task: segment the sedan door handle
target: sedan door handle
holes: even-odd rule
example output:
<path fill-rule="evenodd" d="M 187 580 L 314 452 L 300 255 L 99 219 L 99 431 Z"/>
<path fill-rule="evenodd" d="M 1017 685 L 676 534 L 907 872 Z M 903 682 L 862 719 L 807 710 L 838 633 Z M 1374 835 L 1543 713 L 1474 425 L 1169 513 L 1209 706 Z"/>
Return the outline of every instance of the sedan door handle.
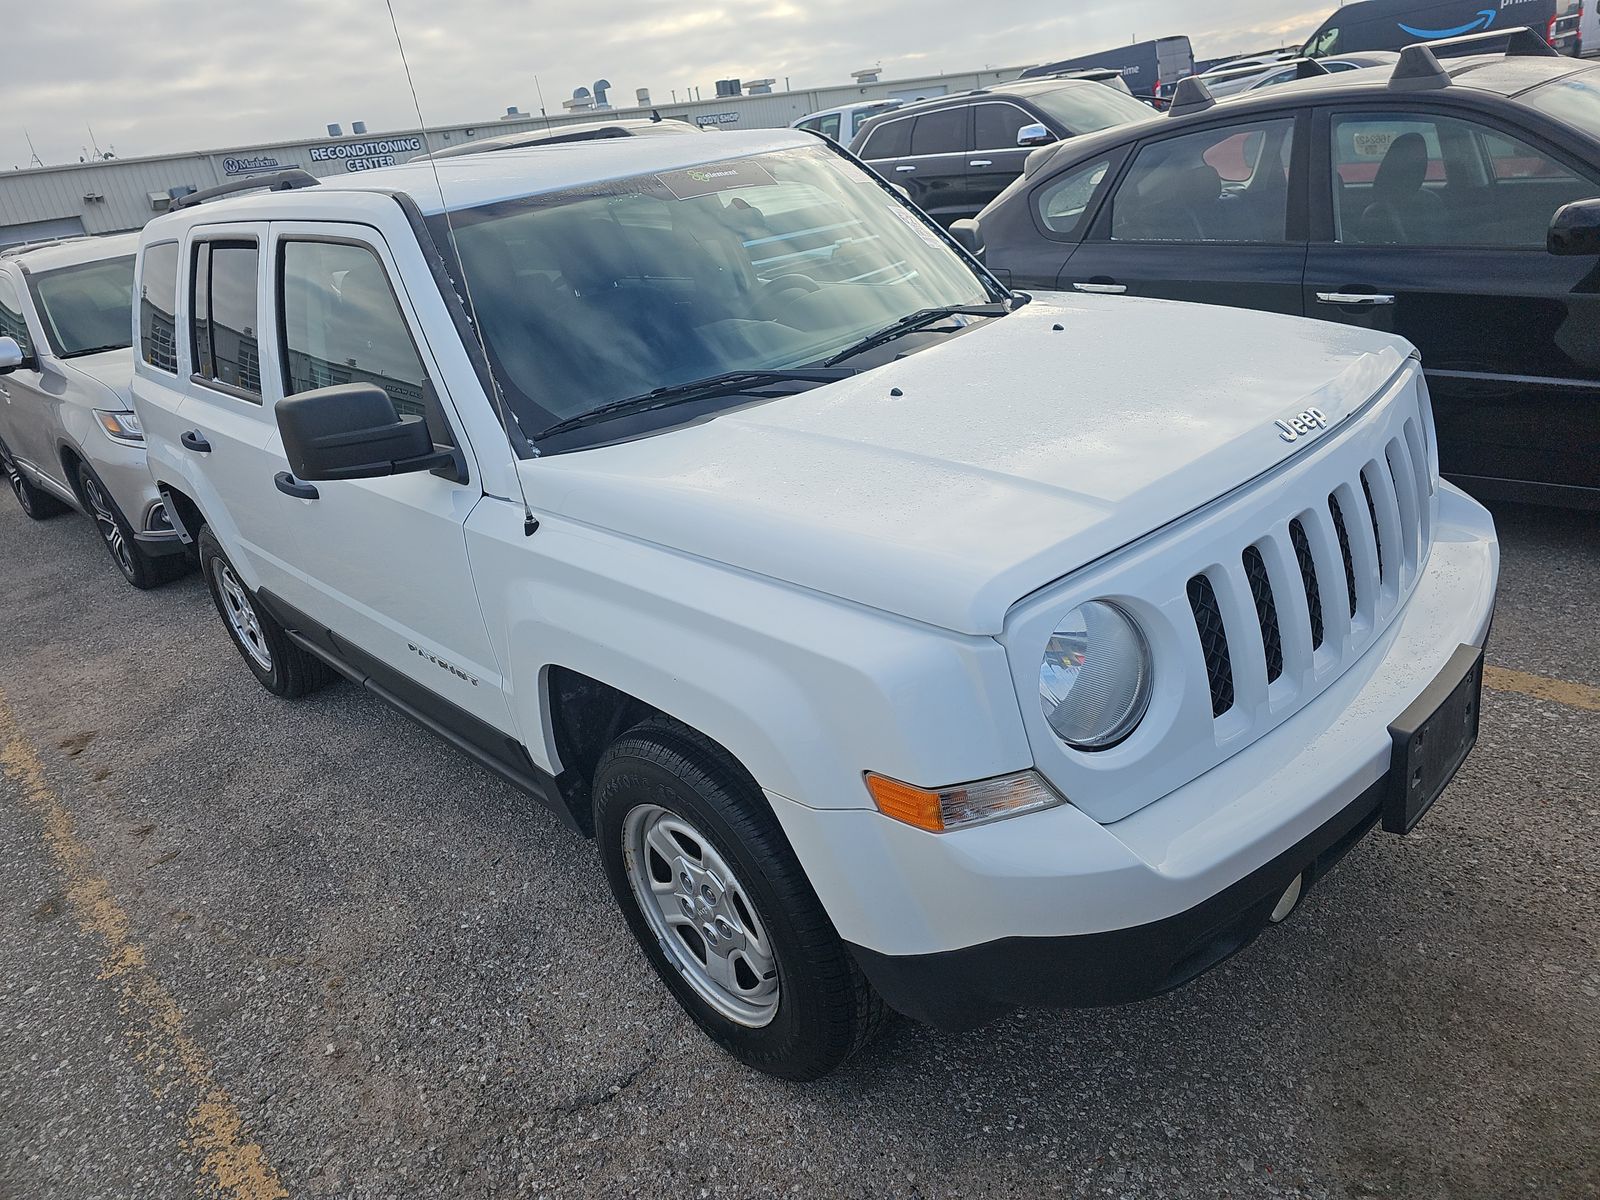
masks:
<path fill-rule="evenodd" d="M 198 431 L 190 430 L 182 433 L 179 439 L 185 448 L 196 453 L 208 453 L 212 450 L 209 443 Z"/>
<path fill-rule="evenodd" d="M 976 168 L 982 168 L 992 166 L 992 160 L 974 160 L 969 162 L 969 167 Z"/>
<path fill-rule="evenodd" d="M 1114 283 L 1088 283 L 1079 282 L 1072 284 L 1075 290 L 1083 293 L 1121 295 L 1127 292 L 1127 286 Z"/>
<path fill-rule="evenodd" d="M 276 473 L 274 482 L 279 491 L 294 498 L 305 500 L 315 500 L 319 499 L 320 494 L 317 488 L 312 484 L 298 480 L 289 472 L 285 471 Z"/>
<path fill-rule="evenodd" d="M 914 172 L 918 169 L 913 165 L 901 165 L 896 167 L 896 172 L 905 173 Z"/>
<path fill-rule="evenodd" d="M 1367 307 L 1390 306 L 1396 304 L 1396 296 L 1386 294 L 1329 292 L 1319 292 L 1316 297 L 1320 303 L 1334 305 Z"/>

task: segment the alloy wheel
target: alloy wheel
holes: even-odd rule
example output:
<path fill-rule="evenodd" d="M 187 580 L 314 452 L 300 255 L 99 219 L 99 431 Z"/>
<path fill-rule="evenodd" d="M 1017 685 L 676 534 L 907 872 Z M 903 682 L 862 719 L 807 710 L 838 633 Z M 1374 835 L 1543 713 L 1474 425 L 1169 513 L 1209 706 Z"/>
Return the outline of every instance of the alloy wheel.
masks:
<path fill-rule="evenodd" d="M 86 472 L 80 477 L 83 491 L 98 529 L 113 557 L 125 575 L 132 579 L 134 572 L 131 550 L 109 500 L 105 495 L 95 477 Z"/>
<path fill-rule="evenodd" d="M 666 954 L 700 998 L 728 1020 L 750 1028 L 763 1028 L 773 1020 L 780 1003 L 780 981 L 771 941 L 743 883 L 707 839 L 684 818 L 660 806 L 644 804 L 628 812 L 622 835 L 626 872 L 639 908 Z"/>
<path fill-rule="evenodd" d="M 252 600 L 226 561 L 218 557 L 213 563 L 213 575 L 230 628 L 251 659 L 265 671 L 273 670 L 272 655 Z"/>

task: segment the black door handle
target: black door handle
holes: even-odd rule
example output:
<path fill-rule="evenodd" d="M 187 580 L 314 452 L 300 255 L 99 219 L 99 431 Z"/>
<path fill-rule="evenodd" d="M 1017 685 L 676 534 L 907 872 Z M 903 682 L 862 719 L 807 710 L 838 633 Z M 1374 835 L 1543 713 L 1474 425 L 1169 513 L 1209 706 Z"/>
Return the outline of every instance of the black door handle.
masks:
<path fill-rule="evenodd" d="M 212 450 L 209 443 L 198 431 L 190 430 L 182 433 L 180 439 L 183 446 L 190 451 L 198 453 L 208 453 Z"/>
<path fill-rule="evenodd" d="M 312 484 L 297 480 L 291 473 L 286 471 L 277 473 L 275 477 L 275 485 L 279 491 L 294 498 L 306 500 L 317 500 L 320 494 L 317 488 Z"/>

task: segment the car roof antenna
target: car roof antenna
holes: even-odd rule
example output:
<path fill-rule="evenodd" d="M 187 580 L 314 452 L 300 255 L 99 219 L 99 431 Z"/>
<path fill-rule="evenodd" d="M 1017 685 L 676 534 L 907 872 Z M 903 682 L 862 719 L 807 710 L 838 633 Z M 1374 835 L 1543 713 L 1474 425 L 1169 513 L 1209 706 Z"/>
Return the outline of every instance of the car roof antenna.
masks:
<path fill-rule="evenodd" d="M 483 357 L 492 399 L 512 458 L 512 467 L 524 513 L 524 534 L 530 537 L 539 529 L 540 524 L 529 503 L 519 465 L 520 456 L 511 438 L 511 417 L 506 408 L 503 392 L 496 378 L 473 298 L 465 262 L 460 253 L 450 210 L 446 201 L 436 159 L 429 153 L 428 159 L 439 196 L 451 249 L 472 316 L 471 323 Z M 408 86 L 418 120 L 420 136 L 425 140 L 427 136 L 427 127 L 421 108 L 391 0 L 385 0 Z M 538 454 L 537 447 L 530 447 L 534 455 Z"/>

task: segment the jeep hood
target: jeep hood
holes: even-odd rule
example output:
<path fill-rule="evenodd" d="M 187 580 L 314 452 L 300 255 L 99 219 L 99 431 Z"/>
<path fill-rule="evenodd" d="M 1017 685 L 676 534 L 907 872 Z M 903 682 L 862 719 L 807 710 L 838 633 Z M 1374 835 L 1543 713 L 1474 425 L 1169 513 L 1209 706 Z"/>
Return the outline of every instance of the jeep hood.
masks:
<path fill-rule="evenodd" d="M 1316 439 L 1285 442 L 1275 424 L 1315 407 L 1335 426 L 1358 410 L 1402 368 L 1412 349 L 1401 339 L 1328 323 L 1207 306 L 1049 294 L 1002 319 L 851 379 L 647 437 L 522 464 L 534 507 L 734 567 L 958 632 L 996 635 L 1017 600 L 1269 471 Z"/>

